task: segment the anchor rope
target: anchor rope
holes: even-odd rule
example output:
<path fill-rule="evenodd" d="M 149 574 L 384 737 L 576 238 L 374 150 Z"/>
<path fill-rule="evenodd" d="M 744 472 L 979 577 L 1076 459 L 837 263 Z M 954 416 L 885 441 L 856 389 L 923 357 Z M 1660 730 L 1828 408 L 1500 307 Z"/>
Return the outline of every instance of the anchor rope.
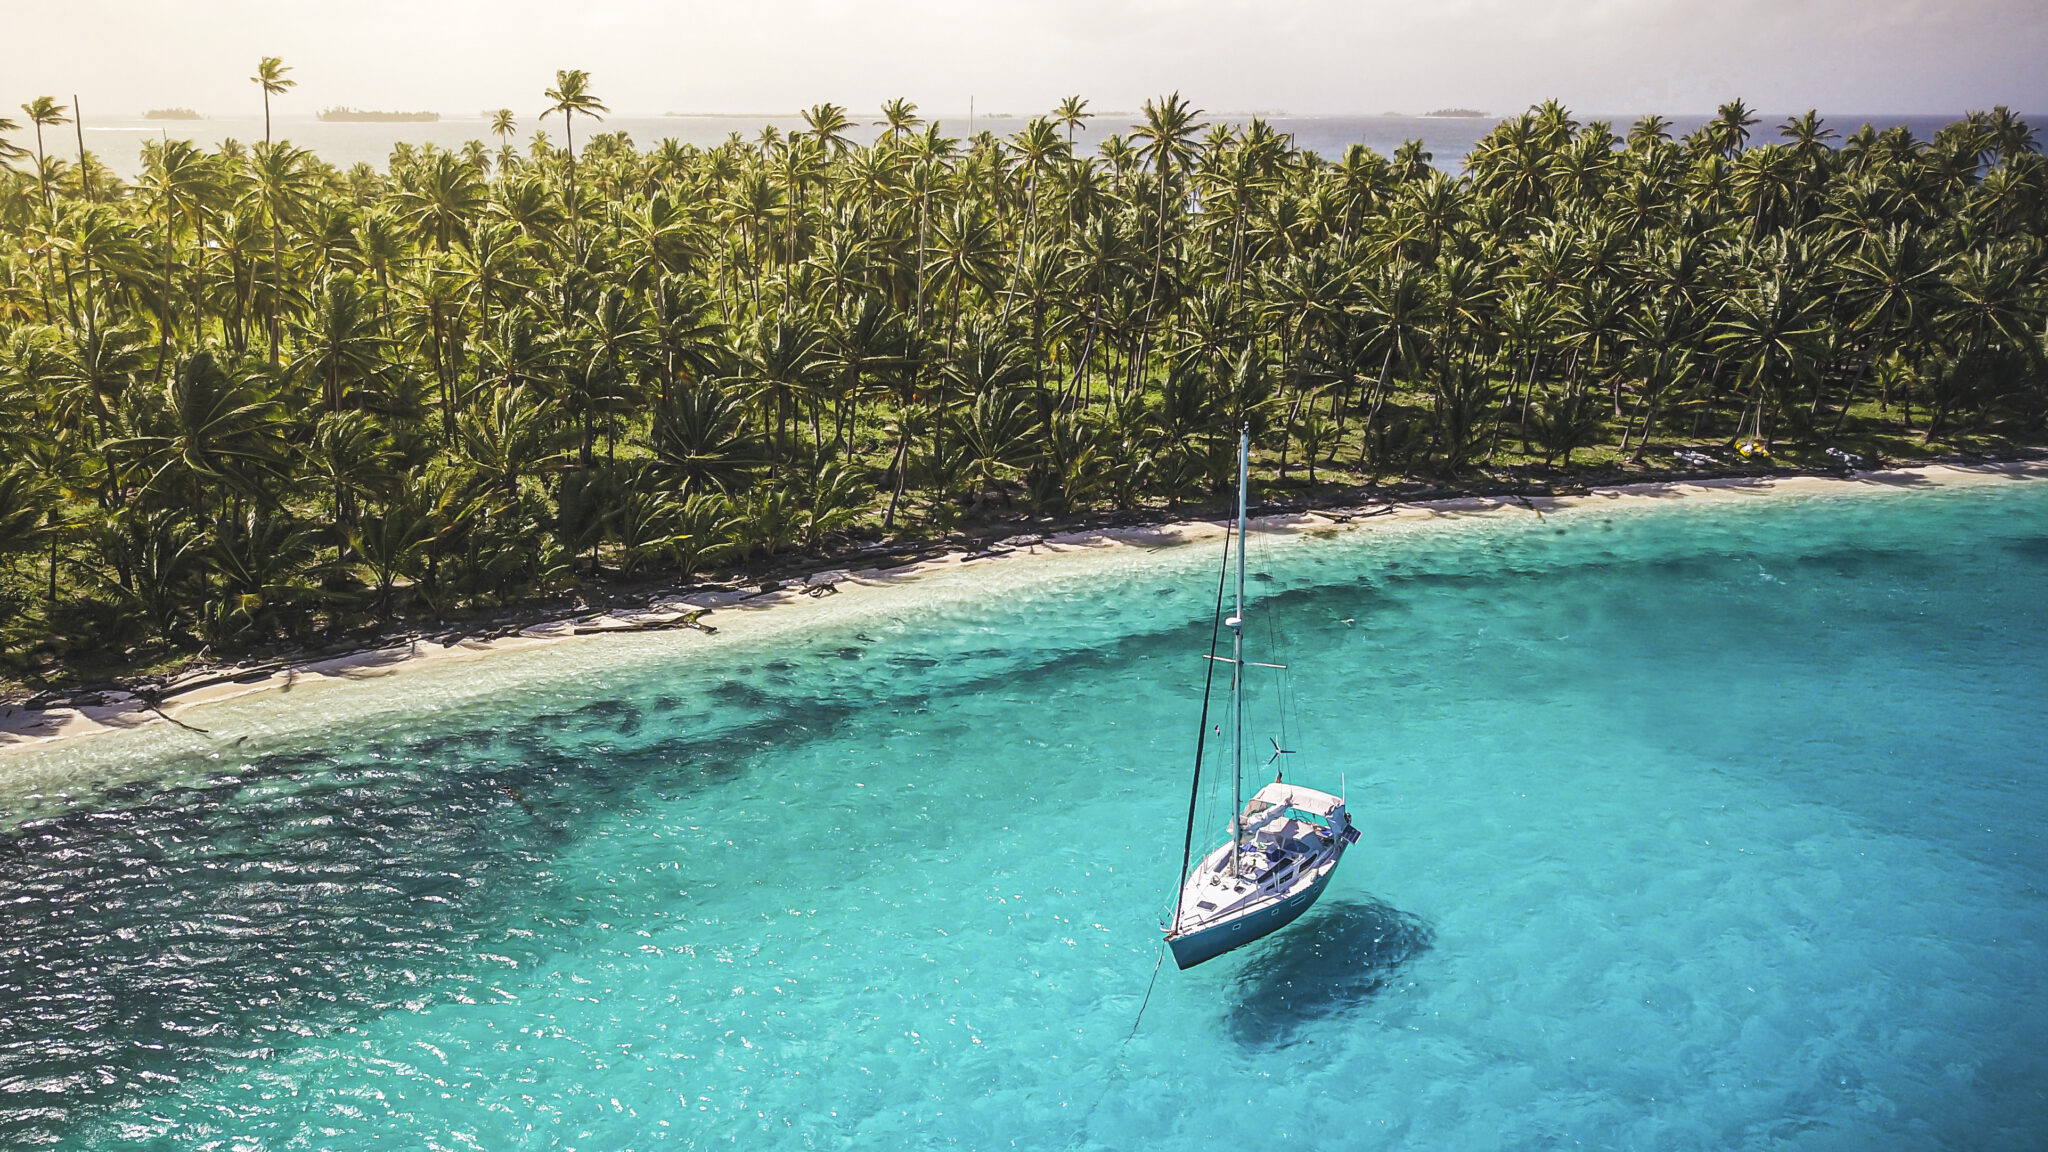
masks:
<path fill-rule="evenodd" d="M 1155 966 L 1130 1031 L 1119 1044 L 1116 1052 L 1117 1058 L 1113 1069 L 1103 1082 L 1102 1090 L 1083 1116 L 1081 1122 L 1081 1128 L 1084 1135 L 1094 1115 L 1113 1089 L 1117 1081 L 1128 1068 L 1121 1058 L 1129 1043 L 1134 1039 L 1162 968 L 1167 945 L 1162 941 L 1155 958 Z"/>
<path fill-rule="evenodd" d="M 1165 953 L 1165 946 L 1163 942 L 1155 959 L 1155 967 L 1130 1031 L 1122 1043 L 1127 1045 L 1136 1035 L 1145 1010 L 1148 1005 L 1163 963 L 1163 957 Z"/>

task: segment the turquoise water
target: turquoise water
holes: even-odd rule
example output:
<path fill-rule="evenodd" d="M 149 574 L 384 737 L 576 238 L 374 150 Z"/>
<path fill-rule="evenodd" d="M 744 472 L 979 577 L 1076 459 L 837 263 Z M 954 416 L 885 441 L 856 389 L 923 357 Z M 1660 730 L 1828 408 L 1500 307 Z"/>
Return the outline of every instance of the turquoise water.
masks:
<path fill-rule="evenodd" d="M 753 630 L 632 637 L 194 712 L 207 737 L 151 729 L 0 767 L 16 773 L 0 855 L 0 1145 L 90 1148 L 1859 1148 L 2037 1149 L 2048 1137 L 2048 784 L 2039 723 L 2048 699 L 2048 484 L 1623 506 L 1256 540 L 1253 631 L 1287 659 L 1302 714 L 1292 779 L 1348 789 L 1364 833 L 1318 908 L 1281 936 L 1182 974 L 1166 964 L 1134 1036 L 1178 857 L 1216 547 L 1213 543 L 1002 564 L 770 612 Z"/>

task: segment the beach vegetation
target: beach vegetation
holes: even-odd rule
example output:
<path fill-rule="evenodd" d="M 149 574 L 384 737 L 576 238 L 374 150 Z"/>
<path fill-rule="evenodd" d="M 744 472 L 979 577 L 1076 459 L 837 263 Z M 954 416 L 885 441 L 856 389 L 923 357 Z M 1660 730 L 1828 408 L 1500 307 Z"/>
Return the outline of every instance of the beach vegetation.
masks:
<path fill-rule="evenodd" d="M 896 99 L 868 123 L 830 102 L 803 112 L 804 128 L 701 147 L 597 131 L 607 110 L 586 72 L 561 70 L 543 96 L 562 143 L 491 113 L 496 149 L 400 145 L 385 168 L 339 169 L 271 134 L 267 105 L 292 86 L 282 61 L 266 57 L 254 78 L 266 100 L 266 138 L 254 146 L 150 142 L 131 181 L 45 137 L 70 111 L 48 96 L 24 102 L 25 124 L 0 119 L 0 644 L 19 679 L 300 643 L 890 537 L 1214 503 L 1229 486 L 1235 430 L 1251 426 L 1266 495 L 1666 474 L 1704 455 L 1735 471 L 1767 452 L 1778 465 L 2014 449 L 2045 437 L 2048 175 L 2033 128 L 2004 108 L 1970 115 L 1923 140 L 1898 127 L 1838 130 L 1811 112 L 1769 127 L 1740 100 L 1682 139 L 1654 115 L 1622 131 L 1548 103 L 1498 123 L 1453 170 L 1421 146 L 1318 157 L 1259 119 L 1224 124 L 1178 93 L 1158 98 L 1089 156 L 1073 142 L 1091 113 L 1078 96 L 1007 131 L 958 136 Z"/>

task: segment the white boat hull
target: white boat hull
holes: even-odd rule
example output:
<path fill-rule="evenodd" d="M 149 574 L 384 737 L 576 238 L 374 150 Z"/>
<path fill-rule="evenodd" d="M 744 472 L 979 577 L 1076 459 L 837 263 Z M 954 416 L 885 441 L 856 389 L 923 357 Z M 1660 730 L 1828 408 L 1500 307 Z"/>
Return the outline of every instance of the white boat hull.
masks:
<path fill-rule="evenodd" d="M 1340 797 L 1276 781 L 1257 793 L 1236 825 L 1246 830 L 1243 843 L 1233 840 L 1208 853 L 1183 883 L 1174 923 L 1166 938 L 1182 970 L 1276 932 L 1311 908 L 1326 887 L 1348 844 L 1358 837 Z"/>
<path fill-rule="evenodd" d="M 1253 910 L 1240 917 L 1194 931 L 1168 937 L 1168 943 L 1179 969 L 1184 970 L 1255 941 L 1288 925 L 1312 907 L 1325 889 L 1334 870 L 1332 866 L 1297 894 Z"/>

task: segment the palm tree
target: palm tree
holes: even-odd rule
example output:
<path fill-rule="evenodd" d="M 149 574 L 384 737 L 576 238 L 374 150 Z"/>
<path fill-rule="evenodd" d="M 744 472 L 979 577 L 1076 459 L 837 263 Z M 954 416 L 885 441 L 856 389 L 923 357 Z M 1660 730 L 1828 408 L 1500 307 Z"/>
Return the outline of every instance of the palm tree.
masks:
<path fill-rule="evenodd" d="M 83 427 L 87 413 L 103 436 L 111 434 L 121 399 L 150 363 L 143 348 L 148 336 L 143 330 L 93 323 L 61 349 L 55 371 L 43 374 L 44 381 L 53 389 L 53 414 L 61 427 Z"/>
<path fill-rule="evenodd" d="M 251 155 L 249 197 L 264 214 L 268 226 L 270 257 L 270 280 L 266 313 L 270 363 L 274 366 L 279 362 L 282 310 L 285 305 L 281 250 L 284 227 L 317 196 L 315 173 L 310 154 L 289 144 L 275 145 L 266 142 Z"/>
<path fill-rule="evenodd" d="M 483 213 L 487 197 L 481 174 L 472 164 L 450 153 L 437 151 L 430 159 L 407 170 L 396 197 L 399 220 L 412 229 L 416 237 L 439 252 L 448 252 L 454 243 L 467 237 L 469 228 Z"/>
<path fill-rule="evenodd" d="M 1746 407 L 1754 407 L 1755 421 L 1751 437 L 1768 445 L 1772 439 L 1763 419 L 1765 409 L 1791 377 L 1801 376 L 1811 370 L 1823 330 L 1823 300 L 1774 268 L 1753 285 L 1732 295 L 1725 304 L 1719 328 L 1711 342 L 1751 385 Z M 1732 441 L 1743 435 L 1740 418 Z"/>
<path fill-rule="evenodd" d="M 56 103 L 53 97 L 41 96 L 21 106 L 35 128 L 36 142 L 36 155 L 39 189 L 47 211 L 55 212 L 49 187 L 48 172 L 43 132 L 43 128 L 59 126 L 70 122 L 67 106 Z"/>
<path fill-rule="evenodd" d="M 19 130 L 19 124 L 6 117 L 0 117 L 0 165 L 10 165 L 33 155 L 25 149 L 4 138 L 5 134 Z"/>
<path fill-rule="evenodd" d="M 1928 328 L 1947 260 L 1933 250 L 1919 230 L 1903 223 L 1861 244 L 1855 252 L 1838 263 L 1836 272 L 1847 315 L 1844 334 L 1866 345 L 1861 371 L 1851 380 L 1835 428 L 1845 419 L 1858 384 L 1886 354 L 1918 347 Z M 1888 389 L 1883 399 L 1888 406 Z"/>
<path fill-rule="evenodd" d="M 296 85 L 296 81 L 286 77 L 291 70 L 279 57 L 264 56 L 260 60 L 257 74 L 249 79 L 261 87 L 264 99 L 265 133 L 265 144 L 272 142 L 270 97 L 274 95 L 281 95 Z"/>
<path fill-rule="evenodd" d="M 568 195 L 572 224 L 576 214 L 576 174 L 577 156 L 573 141 L 573 119 L 580 114 L 600 122 L 609 110 L 600 99 L 588 91 L 589 75 L 585 70 L 557 70 L 555 86 L 545 90 L 544 96 L 551 102 L 540 116 L 559 113 L 563 118 L 568 169 Z"/>
<path fill-rule="evenodd" d="M 166 141 L 160 145 L 145 145 L 144 170 L 137 184 L 153 193 L 162 217 L 161 282 L 159 288 L 159 357 L 163 357 L 170 347 L 175 320 L 179 310 L 173 282 L 175 231 L 181 221 L 192 223 L 195 239 L 202 231 L 197 221 L 203 197 L 213 185 L 213 172 L 204 155 L 189 141 Z M 203 314 L 196 299 L 186 301 L 194 313 L 194 327 L 203 326 Z"/>
<path fill-rule="evenodd" d="M 1382 270 L 1374 282 L 1366 288 L 1364 298 L 1355 308 L 1368 333 L 1369 347 L 1380 353 L 1381 362 L 1367 419 L 1366 435 L 1360 449 L 1360 464 L 1364 464 L 1387 403 L 1393 396 L 1394 371 L 1422 361 L 1428 337 L 1437 317 L 1429 281 L 1419 268 L 1405 261 L 1398 261 Z"/>
<path fill-rule="evenodd" d="M 1730 182 L 1737 204 L 1750 216 L 1752 234 L 1761 237 L 1781 226 L 1795 225 L 1802 202 L 1802 186 L 1809 166 L 1793 148 L 1776 145 L 1766 145 L 1742 152 L 1733 162 Z"/>
<path fill-rule="evenodd" d="M 1639 462 L 1649 438 L 1661 397 L 1686 370 L 1689 355 L 1699 328 L 1688 303 L 1682 297 L 1653 300 L 1634 313 L 1629 320 L 1631 366 L 1643 383 L 1637 406 L 1641 419 L 1640 432 L 1631 461 Z M 1635 423 L 1634 413 L 1624 427 L 1619 451 L 1627 452 Z"/>
<path fill-rule="evenodd" d="M 2023 156 L 2038 154 L 2040 150 L 2036 131 L 2004 105 L 1998 105 L 1989 113 L 1986 129 L 1992 152 L 1997 156 L 2001 166 L 2008 167 Z"/>
<path fill-rule="evenodd" d="M 1488 454 L 1490 459 L 1497 448 L 1500 430 L 1509 410 L 1516 408 L 1519 393 L 1518 423 L 1523 441 L 1522 450 L 1528 452 L 1528 419 L 1545 351 L 1561 314 L 1555 295 L 1527 283 L 1508 292 L 1503 299 L 1497 318 L 1497 334 L 1501 341 L 1501 351 L 1509 367 L 1509 388 L 1500 414 L 1496 421 Z"/>
<path fill-rule="evenodd" d="M 843 107 L 830 103 L 821 103 L 803 111 L 801 115 L 809 129 L 810 135 L 834 157 L 843 155 L 851 143 L 845 134 L 852 124 Z"/>
<path fill-rule="evenodd" d="M 1811 164 L 1820 162 L 1831 150 L 1828 141 L 1838 138 L 1838 133 L 1826 127 L 1816 110 L 1810 109 L 1798 116 L 1789 118 L 1780 125 L 1780 135 L 1790 141 L 1793 149 L 1803 160 Z"/>
<path fill-rule="evenodd" d="M 757 439 L 740 396 L 709 385 L 687 385 L 655 409 L 649 442 L 656 466 L 677 490 L 726 493 L 744 487 L 750 469 L 760 461 Z"/>
<path fill-rule="evenodd" d="M 1039 511 L 1168 504 L 1228 482 L 1236 429 L 1248 423 L 1284 467 L 1427 471 L 1440 480 L 1494 454 L 1516 421 L 1522 454 L 1570 468 L 1601 443 L 1600 467 L 1629 466 L 1684 428 L 1827 443 L 1863 392 L 1884 389 L 1859 429 L 2033 444 L 2048 410 L 2039 238 L 2048 192 L 2032 129 L 2006 109 L 1971 115 L 1924 140 L 1898 129 L 1833 136 L 1816 115 L 1794 116 L 1752 149 L 1747 106 L 1733 106 L 1681 147 L 1658 116 L 1617 135 L 1553 102 L 1497 124 L 1463 161 L 1439 170 L 1414 141 L 1389 157 L 1360 145 L 1327 162 L 1259 120 L 1209 129 L 1178 95 L 1151 101 L 1142 125 L 1085 160 L 1072 155 L 1086 102 L 962 144 L 892 100 L 875 141 L 859 146 L 835 105 L 814 106 L 803 131 L 645 149 L 601 129 L 574 155 L 574 118 L 603 109 L 567 71 L 554 90 L 570 153 L 539 132 L 518 152 L 510 113 L 492 118 L 500 163 L 473 147 L 398 146 L 387 169 L 334 167 L 284 142 L 149 145 L 135 181 L 72 168 L 37 142 L 20 170 L 0 169 L 0 549 L 57 549 L 37 599 L 0 571 L 3 658 L 77 620 L 108 621 L 95 646 L 145 657 L 342 628 L 416 604 L 452 612 L 570 588 L 597 564 L 671 575 L 849 534 L 931 534 L 1020 498 Z M 47 100 L 31 119 L 42 129 L 77 113 Z M 273 365 L 250 342 L 269 329 Z"/>
<path fill-rule="evenodd" d="M 751 345 L 734 383 L 744 388 L 761 408 L 767 430 L 771 478 L 797 452 L 790 427 L 804 401 L 816 399 L 826 382 L 829 366 L 825 357 L 825 335 L 799 319 L 764 317 L 753 334 Z"/>
<path fill-rule="evenodd" d="M 27 463 L 15 463 L 0 472 L 0 558 L 11 552 L 23 552 L 38 547 L 45 537 L 50 516 L 59 496 L 54 485 Z"/>
<path fill-rule="evenodd" d="M 1018 241 L 1018 254 L 1013 266 L 1009 292 L 1005 292 L 1004 316 L 1007 320 L 1018 275 L 1030 259 L 1037 220 L 1038 189 L 1042 174 L 1057 161 L 1066 158 L 1066 150 L 1061 143 L 1051 122 L 1044 118 L 1034 117 L 1023 130 L 1012 138 L 1018 161 L 1018 166 L 1025 174 L 1025 216 Z"/>
<path fill-rule="evenodd" d="M 517 132 L 516 114 L 509 108 L 500 108 L 491 113 L 489 131 L 499 138 L 503 145 Z"/>
<path fill-rule="evenodd" d="M 874 123 L 886 127 L 886 135 L 893 142 L 924 124 L 917 114 L 917 105 L 903 98 L 894 98 L 881 105 L 883 119 Z"/>
<path fill-rule="evenodd" d="M 1268 275 L 1263 286 L 1267 314 L 1276 319 L 1281 342 L 1281 361 L 1293 393 L 1283 421 L 1280 479 L 1285 480 L 1288 467 L 1288 439 L 1292 436 L 1298 412 L 1311 400 L 1306 379 L 1310 361 L 1316 358 L 1316 335 L 1330 327 L 1354 296 L 1352 272 L 1334 261 L 1326 251 L 1320 251 L 1287 259 Z M 1342 399 L 1333 395 L 1332 408 L 1340 407 Z"/>
<path fill-rule="evenodd" d="M 1076 95 L 1064 98 L 1056 108 L 1051 118 L 1052 122 L 1066 128 L 1069 147 L 1073 146 L 1075 130 L 1084 125 L 1088 117 L 1086 111 L 1089 101 Z"/>
<path fill-rule="evenodd" d="M 978 206 L 962 203 L 941 223 L 934 233 L 933 253 L 936 258 L 932 266 L 940 288 L 946 295 L 946 342 L 949 355 L 958 323 L 963 289 L 971 284 L 986 290 L 992 288 L 1001 265 L 1001 238 L 994 222 Z"/>
<path fill-rule="evenodd" d="M 822 462 L 815 472 L 799 485 L 800 495 L 806 510 L 802 541 L 805 546 L 815 548 L 822 544 L 825 538 L 856 523 L 872 504 L 874 493 L 857 468 L 843 461 Z"/>
<path fill-rule="evenodd" d="M 275 404 L 247 385 L 235 380 L 210 352 L 200 351 L 182 361 L 165 388 L 161 415 L 145 424 L 141 433 L 108 445 L 132 462 L 133 479 L 138 492 L 200 509 L 223 502 L 230 491 L 246 494 L 258 493 L 260 478 L 280 465 Z"/>
<path fill-rule="evenodd" d="M 600 122 L 609 109 L 600 99 L 588 91 L 589 75 L 585 70 L 557 70 L 555 86 L 544 90 L 544 96 L 551 102 L 541 115 L 559 114 L 563 117 L 567 153 L 573 175 L 576 152 L 573 143 L 573 118 L 579 114 Z"/>
<path fill-rule="evenodd" d="M 378 513 L 364 517 L 361 525 L 347 533 L 346 552 L 354 557 L 377 594 L 378 614 L 388 618 L 392 611 L 394 593 L 401 578 L 414 578 L 413 595 L 421 592 L 420 578 L 426 571 L 422 562 L 429 556 L 432 544 L 445 525 L 426 497 L 413 485 L 407 485 L 399 497 L 386 503 Z"/>
<path fill-rule="evenodd" d="M 870 389 L 873 376 L 895 374 L 907 366 L 906 339 L 900 320 L 879 296 L 863 293 L 856 302 L 845 303 L 833 314 L 825 357 L 837 379 L 835 389 L 837 402 L 835 440 L 840 442 L 840 452 L 849 458 L 854 455 L 853 432 L 859 405 Z"/>
<path fill-rule="evenodd" d="M 1004 480 L 1023 474 L 1038 458 L 1040 425 L 1027 397 L 1001 388 L 988 388 L 973 394 L 972 401 L 956 424 L 956 435 L 966 472 L 976 480 L 972 508 L 978 511 L 990 496 L 997 494 Z M 1022 378 L 1023 366 L 1017 364 L 1013 370 Z"/>
<path fill-rule="evenodd" d="M 297 323 L 300 354 L 290 367 L 293 374 L 318 383 L 321 411 L 341 412 L 348 400 L 353 399 L 353 408 L 365 408 L 364 389 L 385 373 L 389 339 L 380 333 L 374 307 L 352 274 L 342 271 L 327 278 L 314 292 L 309 315 Z M 350 384 L 356 385 L 352 395 L 346 387 Z"/>
<path fill-rule="evenodd" d="M 2034 262 L 2021 249 L 2003 246 L 1973 251 L 1953 265 L 1945 278 L 1942 306 L 1935 321 L 1946 336 L 1958 372 L 1978 377 L 1998 374 L 2000 360 L 2032 367 L 2041 355 L 2039 337 L 2044 309 L 2031 302 L 2028 284 Z M 1956 396 L 1951 389 L 1940 389 L 1926 434 L 1929 439 L 1944 428 Z"/>
<path fill-rule="evenodd" d="M 1717 155 L 1727 158 L 1742 150 L 1749 136 L 1749 130 L 1759 120 L 1743 101 L 1739 99 L 1720 105 L 1714 118 L 1701 127 L 1689 140 L 1696 154 Z"/>
<path fill-rule="evenodd" d="M 1204 125 L 1196 122 L 1202 111 L 1194 108 L 1176 92 L 1158 100 L 1149 100 L 1142 106 L 1145 123 L 1133 129 L 1133 136 L 1146 142 L 1139 150 L 1140 157 L 1150 164 L 1158 186 L 1153 270 L 1139 335 L 1140 353 L 1134 360 L 1134 381 L 1141 368 L 1149 338 L 1153 311 L 1157 301 L 1160 277 L 1164 267 L 1167 225 L 1167 199 L 1176 166 L 1185 169 L 1200 151 L 1194 136 Z"/>
<path fill-rule="evenodd" d="M 1628 147 L 1632 150 L 1644 150 L 1670 140 L 1671 121 L 1660 115 L 1650 114 L 1641 117 L 1633 123 L 1627 137 Z"/>

